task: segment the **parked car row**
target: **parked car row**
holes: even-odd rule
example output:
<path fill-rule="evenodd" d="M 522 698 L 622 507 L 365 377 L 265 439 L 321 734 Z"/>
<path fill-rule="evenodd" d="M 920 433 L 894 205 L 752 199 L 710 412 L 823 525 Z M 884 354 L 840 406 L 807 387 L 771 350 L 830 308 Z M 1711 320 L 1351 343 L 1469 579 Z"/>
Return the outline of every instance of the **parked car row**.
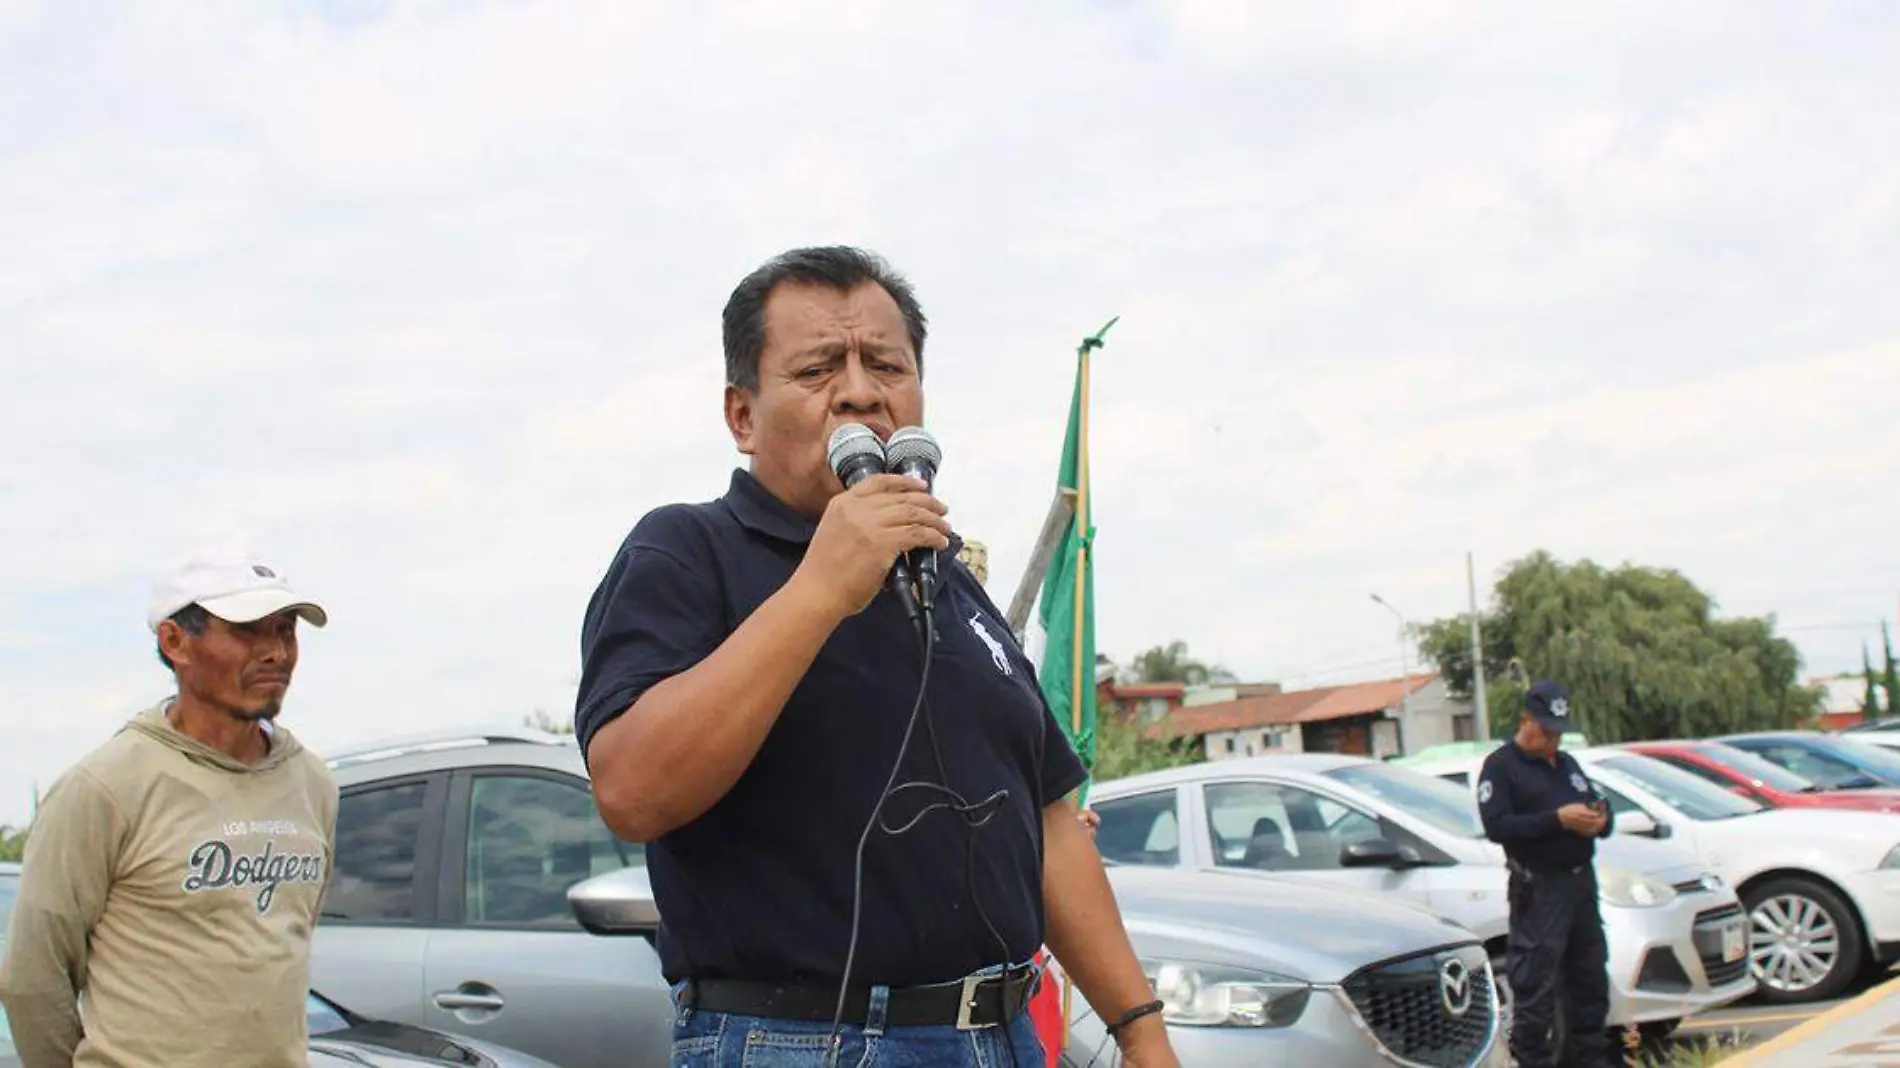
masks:
<path fill-rule="evenodd" d="M 1359 758 L 1315 755 L 1214 762 L 1094 786 L 1099 842 L 1128 927 L 1185 1062 L 1215 1068 L 1266 1063 L 1504 1065 L 1511 995 L 1500 971 L 1508 925 L 1503 852 L 1484 839 L 1469 792 L 1433 774 Z M 640 845 L 619 840 L 601 821 L 573 738 L 508 728 L 388 740 L 328 757 L 341 790 L 332 881 L 313 947 L 311 1055 L 390 1065 L 439 1063 L 655 1068 L 670 1061 L 671 1003 L 653 940 L 659 921 Z M 1763 973 L 1763 943 L 1748 931 L 1748 913 L 1776 900 L 1798 920 L 1793 875 L 1763 884 L 1752 860 L 1688 827 L 1676 804 L 1741 808 L 1754 804 L 1640 753 L 1619 754 L 1685 780 L 1662 785 L 1594 759 L 1625 833 L 1602 844 L 1598 866 L 1612 975 L 1610 1022 L 1664 1035 L 1685 1017 L 1748 996 Z M 1108 1044 L 1101 1022 L 1076 998 L 1065 1064 L 1086 1065 Z M 1885 853 L 1870 864 L 1858 858 L 1824 869 L 1852 889 L 1881 893 Z M 1837 900 L 1831 968 L 1857 966 Z M 1782 955 L 1812 970 L 1819 929 Z M 1850 812 L 1873 823 L 1856 833 L 1870 852 L 1884 815 Z M 1793 965 L 1769 970 L 1786 987 L 1808 981 Z M 1821 867 L 1823 847 L 1787 854 Z"/>
<path fill-rule="evenodd" d="M 1569 749 L 1616 813 L 1616 836 L 1663 840 L 1690 851 L 1737 892 L 1748 915 L 1750 971 L 1765 1002 L 1805 1002 L 1835 997 L 1867 969 L 1888 967 L 1900 958 L 1900 819 L 1900 754 L 1844 735 L 1786 730 L 1700 740 L 1630 743 Z M 1401 763 L 1469 788 L 1484 755 L 1468 754 Z"/>
<path fill-rule="evenodd" d="M 616 839 L 597 816 L 580 753 L 569 737 L 508 728 L 480 734 L 399 739 L 329 757 L 341 789 L 334 881 L 314 944 L 313 983 L 368 1016 L 506 1045 L 566 1068 L 657 1068 L 670 1060 L 671 1006 L 653 940 L 659 921 L 639 846 Z M 1274 1063 L 1465 1066 L 1503 1063 L 1504 998 L 1490 966 L 1496 947 L 1438 909 L 1367 886 L 1314 895 L 1299 879 L 1115 865 L 1110 874 L 1132 937 L 1159 995 L 1184 1063 L 1222 1068 Z M 1088 1065 L 1106 1043 L 1102 1023 L 1077 998 L 1067 1063 Z M 1415 775 L 1429 790 L 1443 785 Z"/>
<path fill-rule="evenodd" d="M 1508 930 L 1507 871 L 1502 849 L 1486 840 L 1469 792 L 1411 769 L 1351 756 L 1308 753 L 1216 761 L 1100 784 L 1091 793 L 1091 807 L 1099 814 L 1098 849 L 1116 865 L 1183 869 L 1296 882 L 1337 892 L 1348 888 L 1426 907 L 1472 932 L 1483 945 L 1501 982 Z M 1747 968 L 1744 915 L 1734 891 L 1689 853 L 1658 843 L 1621 839 L 1602 844 L 1598 865 L 1611 975 L 1609 1025 L 1639 1024 L 1654 1036 L 1667 1035 L 1685 1016 L 1741 999 L 1756 988 Z"/>

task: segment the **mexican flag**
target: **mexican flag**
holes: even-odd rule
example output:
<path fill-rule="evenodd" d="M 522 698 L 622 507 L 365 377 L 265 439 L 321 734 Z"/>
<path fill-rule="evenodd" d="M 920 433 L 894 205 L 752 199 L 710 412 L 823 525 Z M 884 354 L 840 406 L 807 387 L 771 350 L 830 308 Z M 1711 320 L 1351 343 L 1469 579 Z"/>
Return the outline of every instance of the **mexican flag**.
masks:
<path fill-rule="evenodd" d="M 1096 748 L 1096 692 L 1093 576 L 1091 554 L 1094 531 L 1089 505 L 1088 420 L 1089 360 L 1093 350 L 1100 347 L 1113 320 L 1078 348 L 1076 375 L 1056 489 L 1073 508 L 1041 587 L 1035 610 L 1026 627 L 1025 651 L 1037 666 L 1039 684 L 1054 716 L 1092 773 Z M 1073 990 L 1058 966 L 1045 952 L 1038 956 L 1050 970 L 1029 1009 L 1048 1058 L 1049 1068 L 1056 1068 L 1066 1044 Z M 1081 797 L 1086 802 L 1087 783 L 1083 784 Z"/>
<path fill-rule="evenodd" d="M 1042 584 L 1035 610 L 1026 628 L 1025 651 L 1037 665 L 1040 687 L 1055 717 L 1085 763 L 1092 771 L 1096 749 L 1096 663 L 1092 550 L 1095 529 L 1091 522 L 1088 445 L 1088 394 L 1091 351 L 1099 347 L 1113 320 L 1095 335 L 1084 340 L 1078 351 L 1076 374 L 1057 484 L 1058 492 L 1069 502 L 1073 510 Z"/>

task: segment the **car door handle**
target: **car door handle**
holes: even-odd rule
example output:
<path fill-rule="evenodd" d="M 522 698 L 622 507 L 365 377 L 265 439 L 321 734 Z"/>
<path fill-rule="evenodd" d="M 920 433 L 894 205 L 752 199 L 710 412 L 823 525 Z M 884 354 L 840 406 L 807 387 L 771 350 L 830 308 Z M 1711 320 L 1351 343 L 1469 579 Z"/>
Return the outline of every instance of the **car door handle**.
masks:
<path fill-rule="evenodd" d="M 459 1010 L 500 1011 L 504 1006 L 504 1000 L 497 994 L 486 994 L 461 991 L 442 991 L 434 995 L 434 1002 L 438 1007 L 448 1010 Z"/>

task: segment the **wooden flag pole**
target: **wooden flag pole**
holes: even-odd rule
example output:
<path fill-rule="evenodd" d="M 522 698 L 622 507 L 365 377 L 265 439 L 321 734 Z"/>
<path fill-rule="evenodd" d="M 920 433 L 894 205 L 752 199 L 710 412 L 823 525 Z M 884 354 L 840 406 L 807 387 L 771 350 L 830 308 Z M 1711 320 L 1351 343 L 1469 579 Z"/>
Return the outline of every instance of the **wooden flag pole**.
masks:
<path fill-rule="evenodd" d="M 1088 569 L 1090 565 L 1090 540 L 1089 415 L 1091 351 L 1102 345 L 1106 333 L 1118 320 L 1112 319 L 1094 335 L 1084 340 L 1078 349 L 1077 444 L 1077 471 L 1074 521 L 1079 540 L 1075 578 L 1074 647 L 1073 688 L 1071 692 L 1071 714 L 1074 736 L 1080 740 L 1083 728 L 1082 714 L 1087 686 L 1093 689 L 1095 676 L 1093 659 L 1085 657 L 1084 628 L 1088 625 L 1087 612 Z M 1059 1049 L 1066 1051 L 1073 1018 L 1073 983 L 1065 973 L 1063 985 L 1063 1028 Z M 1087 770 L 1093 776 L 1093 763 L 1090 759 Z"/>
<path fill-rule="evenodd" d="M 1074 495 L 1065 489 L 1058 489 L 1052 500 L 1028 564 L 1010 604 L 1006 621 L 1019 643 L 1025 640 L 1029 617 L 1056 553 L 1060 547 L 1069 523 L 1075 512 Z"/>
<path fill-rule="evenodd" d="M 1091 351 L 1103 345 L 1106 333 L 1119 320 L 1117 315 L 1078 347 L 1078 424 L 1075 522 L 1080 544 L 1078 549 L 1075 585 L 1074 659 L 1073 684 L 1071 699 L 1072 728 L 1077 738 L 1081 738 L 1085 685 L 1093 689 L 1095 665 L 1091 662 L 1085 664 L 1083 635 L 1086 621 L 1091 522 L 1089 450 Z"/>
<path fill-rule="evenodd" d="M 1080 542 L 1077 553 L 1074 587 L 1073 680 L 1071 703 L 1072 729 L 1076 738 L 1081 739 L 1085 686 L 1093 684 L 1094 663 L 1084 664 L 1086 615 L 1087 603 L 1086 595 L 1090 552 L 1088 538 L 1089 527 L 1088 392 L 1090 373 L 1089 346 L 1085 343 L 1079 356 L 1077 486 L 1075 509 L 1075 526 Z"/>

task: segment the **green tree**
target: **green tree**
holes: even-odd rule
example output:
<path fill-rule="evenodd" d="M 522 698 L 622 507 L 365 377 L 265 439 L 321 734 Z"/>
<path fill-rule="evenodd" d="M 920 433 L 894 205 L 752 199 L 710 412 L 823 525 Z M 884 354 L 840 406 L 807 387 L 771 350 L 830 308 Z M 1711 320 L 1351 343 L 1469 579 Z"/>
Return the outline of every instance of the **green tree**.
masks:
<path fill-rule="evenodd" d="M 27 829 L 15 829 L 9 825 L 0 824 L 0 862 L 18 862 L 22 860 L 27 836 Z"/>
<path fill-rule="evenodd" d="M 1132 663 L 1132 681 L 1147 683 L 1177 682 L 1189 685 L 1196 685 L 1211 682 L 1236 682 L 1235 676 L 1224 667 L 1218 665 L 1210 666 L 1190 656 L 1186 642 L 1175 640 L 1164 646 L 1156 646 L 1139 654 Z"/>
<path fill-rule="evenodd" d="M 1127 719 L 1114 715 L 1102 715 L 1097 722 L 1097 748 L 1092 777 L 1095 781 L 1109 781 L 1137 774 L 1200 762 L 1204 751 L 1199 738 L 1160 739 L 1149 737 L 1139 714 L 1132 714 Z"/>
<path fill-rule="evenodd" d="M 1793 726 L 1810 720 L 1820 709 L 1821 689 L 1799 684 L 1800 658 L 1792 643 L 1774 634 L 1774 617 L 1716 618 L 1712 599 L 1676 570 L 1625 565 L 1609 570 L 1585 559 L 1568 565 L 1541 550 L 1513 564 L 1494 586 L 1491 608 L 1480 618 L 1493 736 L 1513 731 L 1527 681 L 1549 677 L 1570 686 L 1580 722 L 1593 742 L 1705 736 L 1725 732 Z M 1473 677 L 1468 615 L 1463 614 L 1414 627 L 1423 655 L 1438 669 L 1455 695 L 1469 698 Z"/>
<path fill-rule="evenodd" d="M 1862 713 L 1864 721 L 1871 722 L 1879 718 L 1882 713 L 1879 693 L 1865 644 L 1863 644 L 1863 676 L 1865 689 L 1863 699 Z M 1890 706 L 1893 700 L 1890 695 L 1888 699 Z"/>
<path fill-rule="evenodd" d="M 557 720 L 542 709 L 538 708 L 523 718 L 524 726 L 555 734 L 574 734 L 574 727 L 571 720 Z"/>
<path fill-rule="evenodd" d="M 1897 665 L 1886 622 L 1883 620 L 1881 625 L 1885 658 L 1884 686 L 1886 697 L 1886 713 L 1891 716 L 1896 713 L 1896 702 L 1900 700 L 1900 669 Z"/>

